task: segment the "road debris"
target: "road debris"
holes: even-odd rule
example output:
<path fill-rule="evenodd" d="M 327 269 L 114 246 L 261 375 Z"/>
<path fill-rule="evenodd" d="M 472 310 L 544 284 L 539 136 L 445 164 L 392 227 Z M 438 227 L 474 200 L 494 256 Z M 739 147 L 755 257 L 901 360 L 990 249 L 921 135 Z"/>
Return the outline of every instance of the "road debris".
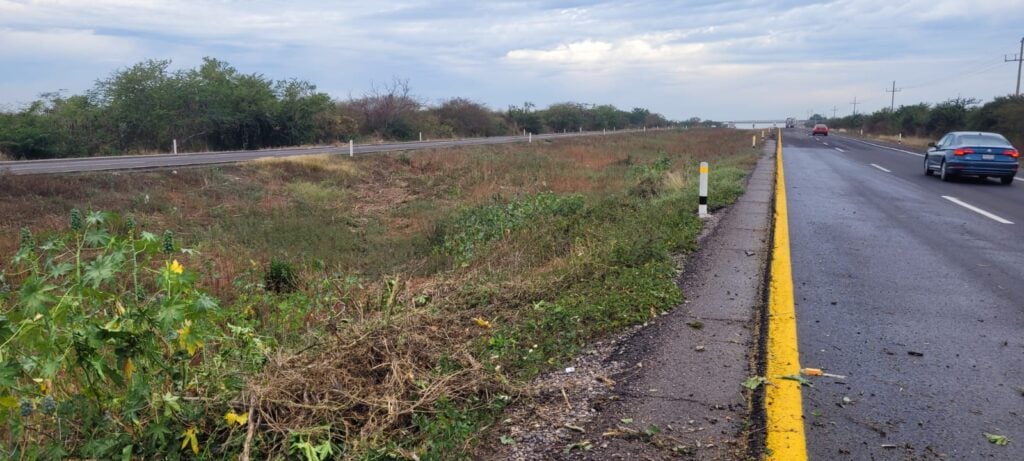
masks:
<path fill-rule="evenodd" d="M 999 446 L 1004 446 L 1010 442 L 1007 436 L 989 433 L 984 433 L 984 435 L 989 442 Z"/>
<path fill-rule="evenodd" d="M 586 432 L 585 431 L 585 429 L 579 426 L 577 426 L 567 423 L 566 423 L 562 426 L 564 427 L 571 430 L 582 433 Z"/>
<path fill-rule="evenodd" d="M 908 355 L 918 357 L 922 357 L 925 355 L 921 352 L 915 351 L 907 351 Z"/>
<path fill-rule="evenodd" d="M 568 453 L 574 450 L 578 450 L 587 451 L 591 450 L 593 446 L 589 440 L 585 440 L 583 441 L 574 443 L 567 446 L 563 452 Z"/>
<path fill-rule="evenodd" d="M 809 376 L 813 376 L 828 377 L 838 379 L 846 379 L 846 376 L 842 375 L 832 374 L 823 372 L 823 370 L 816 368 L 801 368 L 801 374 Z"/>
<path fill-rule="evenodd" d="M 802 376 L 798 374 L 793 374 L 791 375 L 779 376 L 779 378 L 798 382 L 802 386 L 813 387 L 813 384 L 808 380 Z"/>
<path fill-rule="evenodd" d="M 752 376 L 743 381 L 741 384 L 744 387 L 751 390 L 755 390 L 763 384 L 768 384 L 768 379 L 764 377 L 760 376 Z"/>

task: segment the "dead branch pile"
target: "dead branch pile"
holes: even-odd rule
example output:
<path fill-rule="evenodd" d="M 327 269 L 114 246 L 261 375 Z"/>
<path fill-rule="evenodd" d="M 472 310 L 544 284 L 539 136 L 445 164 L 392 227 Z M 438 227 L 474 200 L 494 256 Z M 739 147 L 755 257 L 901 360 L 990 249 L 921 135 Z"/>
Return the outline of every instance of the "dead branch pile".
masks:
<path fill-rule="evenodd" d="M 414 412 L 430 412 L 441 397 L 455 401 L 494 391 L 498 385 L 492 373 L 487 373 L 472 356 L 469 349 L 472 332 L 458 319 L 443 319 L 426 312 L 407 312 L 393 319 L 358 322 L 321 345 L 300 353 L 281 353 L 272 359 L 261 375 L 251 382 L 243 401 L 255 403 L 257 417 L 262 427 L 281 434 L 327 423 L 343 427 L 346 440 L 366 439 L 408 428 Z"/>

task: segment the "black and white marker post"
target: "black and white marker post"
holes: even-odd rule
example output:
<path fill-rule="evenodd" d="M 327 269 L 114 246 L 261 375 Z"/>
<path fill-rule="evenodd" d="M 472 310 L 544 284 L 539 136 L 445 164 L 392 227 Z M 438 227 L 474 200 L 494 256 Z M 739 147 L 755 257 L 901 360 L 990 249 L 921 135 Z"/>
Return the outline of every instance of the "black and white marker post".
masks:
<path fill-rule="evenodd" d="M 699 169 L 699 218 L 705 218 L 708 216 L 707 207 L 708 185 L 708 178 L 709 166 L 707 162 L 701 162 Z"/>

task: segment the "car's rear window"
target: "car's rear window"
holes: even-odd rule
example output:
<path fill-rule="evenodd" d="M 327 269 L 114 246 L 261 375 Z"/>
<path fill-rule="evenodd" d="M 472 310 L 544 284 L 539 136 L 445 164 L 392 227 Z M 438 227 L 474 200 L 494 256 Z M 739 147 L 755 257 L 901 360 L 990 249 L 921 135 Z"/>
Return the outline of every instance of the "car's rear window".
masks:
<path fill-rule="evenodd" d="M 970 146 L 995 147 L 1011 147 L 1011 145 L 1006 139 L 999 135 L 991 134 L 965 134 L 963 135 L 959 135 L 957 140 L 959 145 Z"/>

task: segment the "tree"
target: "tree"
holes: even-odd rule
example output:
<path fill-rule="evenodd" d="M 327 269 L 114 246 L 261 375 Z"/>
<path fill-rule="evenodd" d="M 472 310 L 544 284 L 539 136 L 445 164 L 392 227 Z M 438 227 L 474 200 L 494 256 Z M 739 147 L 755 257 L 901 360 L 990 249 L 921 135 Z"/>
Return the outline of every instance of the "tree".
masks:
<path fill-rule="evenodd" d="M 509 106 L 506 116 L 517 133 L 521 130 L 525 130 L 531 133 L 540 133 L 543 129 L 542 120 L 538 113 L 532 109 L 536 106 L 530 102 L 524 102 L 523 107 L 513 106 Z"/>
<path fill-rule="evenodd" d="M 585 110 L 580 104 L 568 102 L 550 105 L 543 113 L 544 122 L 548 129 L 553 132 L 572 131 L 577 131 L 585 124 Z"/>
<path fill-rule="evenodd" d="M 490 136 L 496 134 L 494 121 L 495 115 L 492 111 L 482 104 L 463 98 L 453 98 L 445 101 L 434 111 L 440 124 L 448 127 L 452 133 L 461 136 Z"/>
<path fill-rule="evenodd" d="M 371 134 L 393 139 L 411 139 L 417 136 L 417 131 L 413 119 L 415 115 L 423 106 L 422 102 L 411 94 L 408 79 L 393 78 L 391 82 L 381 86 L 373 85 L 370 91 L 365 94 L 360 98 L 350 101 L 350 105 L 360 117 L 359 121 L 364 134 Z"/>
<path fill-rule="evenodd" d="M 967 125 L 969 112 L 969 106 L 976 105 L 978 101 L 973 98 L 965 98 L 957 97 L 938 104 L 931 110 L 925 123 L 925 132 L 929 134 L 936 135 L 947 132 L 967 129 Z"/>

